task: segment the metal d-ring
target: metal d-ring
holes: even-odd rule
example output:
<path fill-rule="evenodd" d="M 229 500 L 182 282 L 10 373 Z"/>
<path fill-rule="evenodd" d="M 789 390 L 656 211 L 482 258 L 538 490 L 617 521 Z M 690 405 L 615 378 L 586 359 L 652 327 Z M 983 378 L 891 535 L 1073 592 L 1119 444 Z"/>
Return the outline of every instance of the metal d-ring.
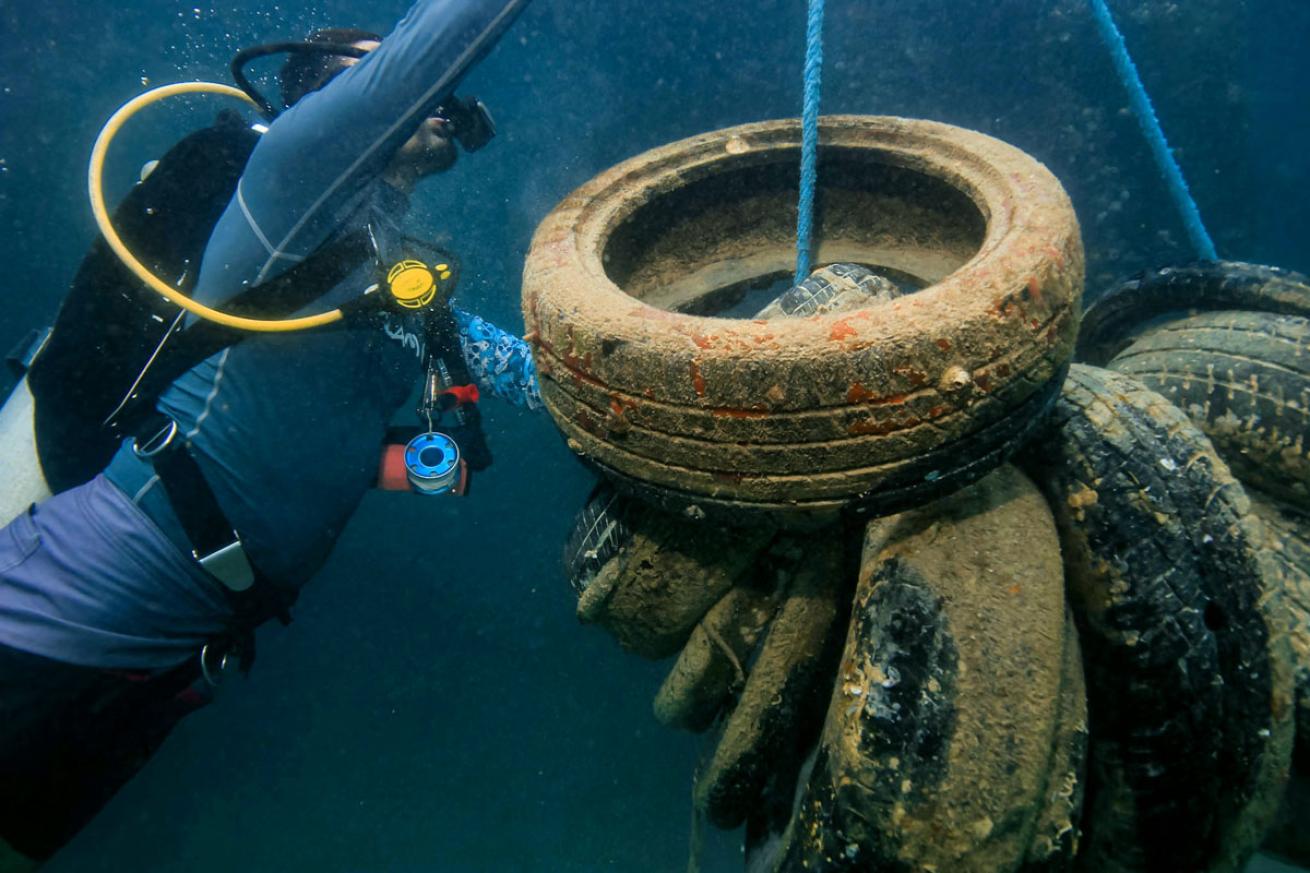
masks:
<path fill-rule="evenodd" d="M 224 652 L 219 660 L 216 669 L 210 669 L 210 657 L 211 643 L 205 643 L 200 654 L 200 664 L 204 680 L 212 687 L 216 688 L 223 682 L 223 675 L 226 669 L 230 653 Z"/>
<path fill-rule="evenodd" d="M 144 459 L 152 458 L 168 448 L 177 434 L 178 426 L 175 420 L 169 419 L 169 423 L 148 440 L 144 448 L 140 446 L 138 440 L 134 438 L 132 445 L 132 450 L 137 457 Z"/>

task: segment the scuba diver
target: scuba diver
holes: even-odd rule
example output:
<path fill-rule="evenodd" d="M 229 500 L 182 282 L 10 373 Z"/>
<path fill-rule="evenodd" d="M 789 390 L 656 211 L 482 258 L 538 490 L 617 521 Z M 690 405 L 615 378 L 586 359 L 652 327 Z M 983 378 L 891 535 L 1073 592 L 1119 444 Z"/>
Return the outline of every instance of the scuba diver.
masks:
<path fill-rule="evenodd" d="M 249 332 L 179 314 L 126 274 L 105 274 L 103 240 L 87 259 L 51 333 L 34 357 L 25 390 L 42 468 L 54 494 L 17 515 L 0 533 L 0 822 L 0 870 L 31 869 L 64 845 L 145 762 L 181 718 L 207 701 L 226 670 L 251 667 L 254 629 L 273 617 L 284 622 L 301 587 L 317 572 L 366 491 L 377 485 L 431 494 L 466 493 L 470 473 L 492 463 L 476 406 L 483 391 L 528 408 L 540 408 L 535 373 L 527 344 L 448 303 L 458 267 L 448 254 L 405 236 L 399 225 L 415 183 L 454 165 L 458 146 L 474 152 L 496 132 L 484 105 L 453 93 L 460 80 L 510 26 L 528 0 L 419 0 L 386 39 L 346 28 L 315 32 L 307 42 L 260 47 L 237 55 L 237 76 L 270 121 L 251 130 L 227 117 L 172 149 L 117 212 L 149 214 L 149 198 L 191 180 L 198 189 L 194 202 L 169 204 L 188 219 L 157 228 L 167 239 L 124 227 L 143 259 L 201 304 L 242 316 L 276 319 L 338 307 L 340 319 L 310 330 Z M 243 78 L 246 61 L 281 51 L 290 54 L 279 75 L 285 111 L 279 112 Z M 398 435 L 391 419 L 420 384 L 419 426 Z M 112 332 L 97 355 L 94 328 Z"/>

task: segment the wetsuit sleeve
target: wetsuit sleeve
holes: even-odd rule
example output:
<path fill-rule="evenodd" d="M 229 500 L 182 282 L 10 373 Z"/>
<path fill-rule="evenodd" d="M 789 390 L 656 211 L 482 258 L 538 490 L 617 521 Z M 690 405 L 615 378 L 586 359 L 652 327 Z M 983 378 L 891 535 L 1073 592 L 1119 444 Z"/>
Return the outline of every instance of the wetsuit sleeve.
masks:
<path fill-rule="evenodd" d="M 454 308 L 463 354 L 471 375 L 482 391 L 487 391 L 517 406 L 533 410 L 542 408 L 535 366 L 530 347 L 525 341 L 470 313 Z"/>
<path fill-rule="evenodd" d="M 326 240 L 357 207 L 397 150 L 442 101 L 449 97 L 463 75 L 489 50 L 529 0 L 419 0 L 378 48 L 320 90 L 305 97 L 271 124 L 250 158 L 233 198 L 208 242 L 195 297 L 211 305 L 222 302 L 248 286 L 263 282 L 301 261 Z"/>

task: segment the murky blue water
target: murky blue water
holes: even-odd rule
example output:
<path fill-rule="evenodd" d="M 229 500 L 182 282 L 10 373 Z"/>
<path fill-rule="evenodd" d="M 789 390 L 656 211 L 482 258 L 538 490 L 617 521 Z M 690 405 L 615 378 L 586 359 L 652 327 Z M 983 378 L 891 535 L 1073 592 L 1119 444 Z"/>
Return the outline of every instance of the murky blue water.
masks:
<path fill-rule="evenodd" d="M 570 516 L 590 485 L 547 419 L 485 405 L 497 461 L 465 503 L 369 497 L 299 609 L 294 627 L 263 634 L 258 669 L 181 727 L 146 771 L 48 868 L 53 871 L 674 871 L 686 867 L 692 773 L 703 740 L 661 729 L 650 716 L 650 701 L 665 668 L 624 655 L 600 632 L 577 625 L 557 556 Z M 464 305 L 519 331 L 518 276 L 535 223 L 569 190 L 616 161 L 670 140 L 730 124 L 799 114 L 805 9 L 801 0 L 537 0 L 466 86 L 493 106 L 503 134 L 492 146 L 419 190 L 414 223 L 444 237 L 465 259 Z M 1079 212 L 1089 257 L 1089 296 L 1124 274 L 1192 255 L 1083 0 L 829 0 L 823 111 L 922 116 L 980 129 L 1029 150 L 1063 179 Z M 107 115 L 145 86 L 190 78 L 225 80 L 227 60 L 236 46 L 300 36 L 314 26 L 349 24 L 385 32 L 407 7 L 401 0 L 257 3 L 0 1 L 0 349 L 51 317 L 94 230 L 85 196 L 85 161 Z M 1309 5 L 1300 1 L 1112 2 L 1221 255 L 1304 270 L 1310 267 L 1310 114 Z M 184 100 L 146 115 L 123 136 L 107 169 L 112 189 L 121 195 L 141 164 L 214 115 L 218 102 Z M 740 870 L 739 835 L 710 835 L 701 865 L 706 872 Z"/>

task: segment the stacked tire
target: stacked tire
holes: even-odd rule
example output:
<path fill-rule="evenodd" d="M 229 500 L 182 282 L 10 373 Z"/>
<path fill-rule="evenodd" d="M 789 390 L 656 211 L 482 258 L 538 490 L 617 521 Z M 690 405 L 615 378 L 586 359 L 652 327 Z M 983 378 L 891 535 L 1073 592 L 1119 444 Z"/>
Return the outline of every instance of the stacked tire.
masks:
<path fill-rule="evenodd" d="M 1025 467 L 1043 487 L 1060 529 L 1067 591 L 1083 646 L 1090 726 L 1087 796 L 1077 868 L 1086 871 L 1240 871 L 1269 829 L 1285 783 L 1292 746 L 1292 686 L 1287 626 L 1266 568 L 1262 533 L 1244 491 L 1203 434 L 1172 404 L 1131 377 L 1082 364 L 1073 366 L 1048 437 L 1025 452 Z"/>
<path fill-rule="evenodd" d="M 979 133 L 925 121 L 869 116 L 832 116 L 821 122 L 818 262 L 871 264 L 918 290 L 853 311 L 784 319 L 710 317 L 710 303 L 790 274 L 793 258 L 800 124 L 783 120 L 730 128 L 664 146 L 624 162 L 583 185 L 543 220 L 534 238 L 523 276 L 523 310 L 547 408 L 574 450 L 621 490 L 673 512 L 738 525 L 810 529 L 833 523 L 852 510 L 878 516 L 921 504 L 975 481 L 1004 462 L 1035 430 L 1057 396 L 1077 332 L 1084 257 L 1076 217 L 1062 186 L 1045 167 L 1016 148 Z"/>
<path fill-rule="evenodd" d="M 1293 745 L 1297 680 L 1305 687 L 1310 631 L 1290 618 L 1310 602 L 1302 512 L 1307 489 L 1306 292 L 1299 276 L 1244 264 L 1199 265 L 1146 275 L 1102 297 L 1078 340 L 1088 364 L 1071 365 L 1082 282 L 1082 247 L 1068 199 L 1045 168 L 1010 147 L 969 131 L 905 119 L 832 117 L 821 126 L 820 262 L 870 266 L 885 292 L 854 308 L 713 317 L 769 285 L 790 267 L 799 131 L 792 121 L 742 126 L 661 147 L 604 173 L 567 198 L 539 227 L 524 273 L 524 312 L 542 380 L 542 397 L 570 447 L 605 478 L 580 516 L 567 556 L 582 619 L 605 627 L 629 652 L 674 660 L 653 707 L 662 724 L 718 735 L 696 775 L 696 810 L 718 827 L 745 825 L 749 871 L 1239 871 L 1272 826 L 1285 787 Z M 844 265 L 829 278 L 853 286 L 869 279 Z"/>
<path fill-rule="evenodd" d="M 1310 848 L 1303 835 L 1310 818 L 1304 803 L 1310 771 L 1310 279 L 1288 270 L 1238 262 L 1197 262 L 1146 272 L 1109 291 L 1089 309 L 1078 344 L 1081 357 L 1137 379 L 1167 398 L 1201 429 L 1241 483 L 1261 524 L 1261 561 L 1269 583 L 1267 596 L 1282 610 L 1281 632 L 1289 638 L 1295 686 L 1295 779 L 1270 846 L 1303 864 L 1310 864 Z"/>

